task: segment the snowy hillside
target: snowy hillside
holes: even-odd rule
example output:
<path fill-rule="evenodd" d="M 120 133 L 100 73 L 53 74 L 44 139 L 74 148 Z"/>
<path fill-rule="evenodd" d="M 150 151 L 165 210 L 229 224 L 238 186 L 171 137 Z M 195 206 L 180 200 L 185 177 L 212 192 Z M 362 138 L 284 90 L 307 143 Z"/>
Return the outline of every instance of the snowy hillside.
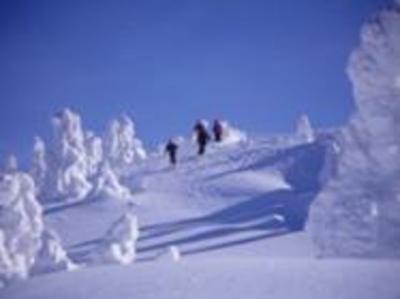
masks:
<path fill-rule="evenodd" d="M 195 148 L 191 142 L 181 143 L 182 155 L 176 168 L 169 166 L 165 156 L 155 154 L 133 169 L 126 179 L 126 184 L 135 190 L 131 200 L 99 197 L 88 200 L 45 204 L 44 217 L 46 225 L 59 233 L 69 256 L 82 269 L 72 272 L 59 272 L 34 277 L 25 282 L 16 282 L 0 292 L 0 298 L 112 298 L 128 297 L 143 298 L 203 298 L 231 296 L 238 298 L 264 298 L 266 294 L 274 294 L 274 298 L 290 298 L 299 293 L 309 298 L 337 298 L 336 290 L 347 290 L 340 298 L 374 298 L 382 294 L 387 298 L 396 298 L 398 291 L 392 287 L 400 266 L 390 266 L 386 263 L 347 261 L 319 261 L 315 259 L 310 236 L 306 233 L 297 231 L 307 215 L 308 208 L 318 193 L 327 171 L 332 169 L 333 140 L 321 134 L 316 142 L 296 145 L 290 140 L 277 142 L 273 139 L 252 139 L 229 145 L 213 145 L 205 157 L 194 156 Z M 109 263 L 124 264 L 117 259 L 120 246 L 109 251 L 111 243 L 124 244 L 120 241 L 134 235 L 135 224 L 120 218 L 131 210 L 139 219 L 139 239 L 137 240 L 135 262 L 128 266 L 113 266 Z M 67 290 L 60 297 L 59 288 Z M 376 280 L 381 282 L 379 288 L 375 287 Z"/>

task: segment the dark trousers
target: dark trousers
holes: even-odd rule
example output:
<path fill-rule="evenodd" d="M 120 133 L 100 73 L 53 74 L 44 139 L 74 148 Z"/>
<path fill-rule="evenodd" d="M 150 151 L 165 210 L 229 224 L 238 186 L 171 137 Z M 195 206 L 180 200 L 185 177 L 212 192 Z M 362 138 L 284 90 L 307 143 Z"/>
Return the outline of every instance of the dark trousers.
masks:
<path fill-rule="evenodd" d="M 169 154 L 170 163 L 173 165 L 175 165 L 177 162 L 176 156 L 176 152 L 172 151 L 170 151 Z"/>
<path fill-rule="evenodd" d="M 199 143 L 198 146 L 199 146 L 198 151 L 198 155 L 203 155 L 205 153 L 206 147 L 206 143 Z"/>

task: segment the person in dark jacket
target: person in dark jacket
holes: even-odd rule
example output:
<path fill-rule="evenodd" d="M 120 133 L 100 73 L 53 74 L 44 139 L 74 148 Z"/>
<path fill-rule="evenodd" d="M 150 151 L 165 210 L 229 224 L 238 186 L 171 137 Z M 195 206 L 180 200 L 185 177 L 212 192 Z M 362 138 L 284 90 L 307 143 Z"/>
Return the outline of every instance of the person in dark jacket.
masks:
<path fill-rule="evenodd" d="M 223 127 L 221 123 L 217 118 L 215 121 L 214 119 L 213 130 L 214 136 L 214 140 L 217 142 L 221 142 L 222 140 L 223 131 Z"/>
<path fill-rule="evenodd" d="M 203 155 L 205 152 L 207 143 L 209 142 L 210 138 L 210 136 L 203 122 L 202 121 L 198 121 L 195 126 L 194 129 L 196 135 L 196 139 L 198 146 L 198 155 Z"/>
<path fill-rule="evenodd" d="M 176 165 L 177 161 L 177 157 L 178 145 L 173 139 L 170 139 L 167 144 L 165 148 L 165 152 L 168 153 L 169 157 L 169 158 L 171 165 Z"/>

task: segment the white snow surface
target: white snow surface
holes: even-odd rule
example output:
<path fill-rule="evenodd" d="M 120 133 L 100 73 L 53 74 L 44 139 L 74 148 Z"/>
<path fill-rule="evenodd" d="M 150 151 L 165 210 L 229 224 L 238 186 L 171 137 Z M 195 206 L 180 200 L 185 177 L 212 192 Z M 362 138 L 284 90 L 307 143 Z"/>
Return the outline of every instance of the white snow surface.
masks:
<path fill-rule="evenodd" d="M 45 205 L 46 224 L 58 231 L 71 261 L 80 264 L 80 270 L 72 272 L 58 272 L 38 276 L 9 286 L 0 291 L 0 298 L 56 298 L 64 299 L 97 298 L 227 298 L 263 298 L 267 295 L 276 298 L 390 298 L 397 298 L 400 291 L 395 281 L 400 269 L 399 263 L 393 261 L 331 260 L 322 261 L 315 258 L 310 236 L 307 232 L 293 232 L 287 229 L 287 219 L 292 211 L 302 211 L 315 196 L 320 186 L 319 173 L 325 169 L 327 147 L 325 142 L 308 143 L 292 147 L 274 143 L 269 139 L 253 139 L 225 147 L 211 145 L 205 157 L 197 157 L 192 142 L 181 142 L 178 167 L 170 167 L 166 157 L 155 155 L 132 170 L 129 176 L 134 184 L 140 178 L 145 189 L 135 192 L 132 203 L 105 197 L 83 201 Z M 93 254 L 100 258 L 91 263 L 86 259 Z"/>

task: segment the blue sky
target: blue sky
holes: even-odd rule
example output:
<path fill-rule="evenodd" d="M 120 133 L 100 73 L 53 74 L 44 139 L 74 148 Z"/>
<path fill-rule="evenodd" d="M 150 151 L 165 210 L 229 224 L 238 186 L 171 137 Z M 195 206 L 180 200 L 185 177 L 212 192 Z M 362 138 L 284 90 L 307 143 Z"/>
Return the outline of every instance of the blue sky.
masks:
<path fill-rule="evenodd" d="M 337 126 L 345 122 L 352 110 L 351 87 L 345 74 L 345 68 L 350 51 L 357 45 L 360 27 L 367 17 L 390 1 L 386 0 L 200 0 L 85 1 L 1 0 L 0 6 L 0 157 L 13 151 L 26 160 L 34 134 L 48 138 L 51 133 L 50 117 L 62 107 L 71 107 L 81 113 L 86 127 L 99 131 L 103 130 L 109 120 L 122 112 L 127 112 L 135 119 L 140 136 L 147 144 L 153 145 L 172 135 L 181 135 L 190 132 L 193 122 L 199 118 L 224 118 L 253 133 L 286 132 L 292 130 L 297 116 L 303 112 L 309 114 L 314 124 L 319 127 Z"/>

